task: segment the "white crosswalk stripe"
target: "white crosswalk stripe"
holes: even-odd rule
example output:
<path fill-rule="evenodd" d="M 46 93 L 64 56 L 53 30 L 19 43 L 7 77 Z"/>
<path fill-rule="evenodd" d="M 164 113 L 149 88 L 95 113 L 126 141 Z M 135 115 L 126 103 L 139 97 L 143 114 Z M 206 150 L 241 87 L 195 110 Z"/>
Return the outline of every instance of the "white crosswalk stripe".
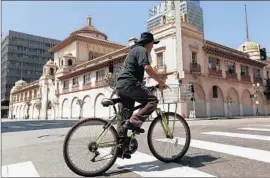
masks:
<path fill-rule="evenodd" d="M 253 126 L 265 127 L 270 127 L 270 125 L 255 125 Z"/>
<path fill-rule="evenodd" d="M 261 140 L 270 141 L 270 136 L 259 135 L 243 134 L 239 133 L 223 132 L 202 132 L 204 133 L 200 133 L 203 134 L 207 135 L 220 136 L 230 137 L 243 138 L 250 139 Z"/>
<path fill-rule="evenodd" d="M 32 162 L 30 161 L 26 162 L 24 162 L 13 164 L 2 166 L 2 177 L 40 177 L 40 176 L 34 166 Z"/>
<path fill-rule="evenodd" d="M 215 163 L 206 168 L 193 166 L 193 163 L 187 161 L 188 157 L 193 157 L 193 152 L 195 150 L 197 155 L 199 150 L 203 150 L 210 157 L 225 157 L 226 161 L 229 160 L 227 163 L 230 164 L 231 157 L 240 157 L 237 159 L 247 159 L 251 162 L 259 161 L 262 164 L 268 165 L 270 162 L 270 149 L 265 146 L 270 140 L 270 135 L 269 133 L 270 129 L 252 125 L 244 128 L 235 128 L 232 132 L 226 131 L 212 130 L 199 133 L 205 136 L 201 139 L 191 139 L 190 148 L 197 148 L 186 154 L 186 157 L 184 161 L 185 166 L 177 163 L 164 163 L 158 160 L 151 154 L 146 154 L 143 149 L 140 150 L 131 155 L 131 159 L 122 159 L 118 158 L 115 163 L 117 165 L 123 167 L 120 169 L 128 170 L 139 176 L 136 177 L 215 177 L 222 176 L 222 173 L 214 172 L 210 167 L 218 163 L 224 164 L 226 166 L 226 162 L 222 159 L 220 162 L 212 161 Z M 41 177 L 32 162 L 31 161 L 24 163 L 20 163 L 12 165 L 2 166 L 3 176 L 12 177 L 10 176 L 31 177 Z M 248 142 L 252 142 L 253 140 L 258 141 L 254 143 L 260 142 L 264 144 L 264 149 L 260 148 L 261 149 L 251 148 L 253 144 L 245 144 Z M 110 153 L 110 149 L 99 149 L 101 152 L 101 157 Z M 175 144 L 175 140 L 165 139 L 156 139 L 157 141 L 166 143 L 171 142 Z M 183 138 L 178 138 L 177 144 L 183 145 Z M 240 146 L 239 138 L 244 141 L 245 145 Z M 249 133 L 247 131 L 260 131 L 259 134 Z M 213 137 L 215 140 L 218 136 L 218 142 L 212 141 Z M 205 140 L 211 137 L 211 141 Z M 23 174 L 22 170 L 27 170 Z M 265 175 L 268 171 L 263 171 Z M 203 160 L 202 163 L 206 162 L 208 161 Z M 109 171 L 116 168 L 110 168 Z M 142 144 L 140 139 L 139 145 Z M 241 165 L 234 165 L 237 167 Z M 246 145 L 251 145 L 250 147 Z"/>
<path fill-rule="evenodd" d="M 180 165 L 175 163 L 167 164 L 160 162 L 154 157 L 144 153 L 137 152 L 131 156 L 133 158 L 127 160 L 117 159 L 116 164 L 124 167 L 143 177 L 149 177 L 147 176 L 155 177 L 172 176 L 172 177 L 181 175 L 181 177 L 197 177 L 204 176 L 211 177 L 215 176 L 211 174 L 211 172 L 206 173 L 189 167 Z M 221 153 L 233 156 L 241 157 L 247 159 L 264 162 L 265 163 L 270 163 L 270 151 L 239 146 L 227 144 L 223 144 L 214 142 L 192 139 L 190 145 L 190 147 Z M 224 132 L 213 131 L 209 132 L 205 132 L 199 133 L 203 135 L 220 136 L 220 138 L 224 137 L 241 138 L 251 140 L 270 141 L 270 136 L 241 133 L 229 132 Z M 156 139 L 157 141 L 164 142 L 169 142 L 176 143 L 182 145 L 185 143 L 183 138 L 178 138 L 177 143 L 176 140 L 171 141 L 170 139 Z M 265 131 L 264 129 L 258 128 L 254 128 L 256 129 Z M 150 167 L 154 169 L 149 172 Z M 149 167 L 146 165 L 153 165 Z M 105 152 L 108 153 L 109 149 Z"/>
<path fill-rule="evenodd" d="M 216 152 L 223 153 L 235 156 L 237 156 L 254 160 L 270 163 L 270 151 L 261 150 L 257 149 L 243 147 L 230 145 L 212 142 L 204 141 L 193 139 L 192 138 L 190 145 L 192 147 L 208 150 Z M 176 141 L 173 139 L 156 139 L 157 141 L 166 142 L 170 142 L 174 143 Z M 178 142 L 178 144 L 181 144 L 185 142 L 183 142 Z M 184 140 L 181 138 L 179 138 L 179 140 Z"/>
<path fill-rule="evenodd" d="M 137 151 L 132 155 L 131 159 L 117 159 L 116 164 L 125 168 L 123 169 L 128 169 L 139 175 L 143 177 L 180 177 L 178 176 L 185 177 L 217 177 L 210 174 L 185 166 L 180 165 L 175 163 L 164 163 L 158 160 L 153 156 L 143 153 Z M 102 149 L 102 154 L 106 155 L 110 153 L 110 149 Z"/>
<path fill-rule="evenodd" d="M 270 132 L 270 129 L 262 128 L 240 128 L 238 129 L 245 130 L 258 131 L 263 131 Z"/>

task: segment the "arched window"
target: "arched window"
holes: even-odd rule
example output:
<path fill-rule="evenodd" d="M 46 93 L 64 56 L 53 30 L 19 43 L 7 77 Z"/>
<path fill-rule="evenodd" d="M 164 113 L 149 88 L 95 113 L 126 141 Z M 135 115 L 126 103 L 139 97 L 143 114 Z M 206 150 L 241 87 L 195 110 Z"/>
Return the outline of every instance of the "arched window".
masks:
<path fill-rule="evenodd" d="M 68 66 L 72 66 L 72 60 L 70 58 L 68 61 Z"/>
<path fill-rule="evenodd" d="M 50 68 L 50 75 L 54 75 L 54 69 L 52 68 Z"/>
<path fill-rule="evenodd" d="M 212 88 L 213 92 L 213 98 L 218 98 L 218 90 L 217 86 L 213 86 Z"/>
<path fill-rule="evenodd" d="M 61 64 L 63 67 L 63 60 L 61 60 Z"/>
<path fill-rule="evenodd" d="M 243 45 L 243 53 L 245 50 L 245 45 Z"/>

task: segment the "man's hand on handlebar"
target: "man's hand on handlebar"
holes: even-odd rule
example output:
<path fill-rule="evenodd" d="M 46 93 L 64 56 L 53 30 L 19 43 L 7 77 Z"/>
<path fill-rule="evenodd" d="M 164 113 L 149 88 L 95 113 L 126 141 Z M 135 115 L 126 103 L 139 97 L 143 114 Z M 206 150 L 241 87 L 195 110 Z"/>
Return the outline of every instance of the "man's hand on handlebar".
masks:
<path fill-rule="evenodd" d="M 160 81 L 158 84 L 159 89 L 165 89 L 166 86 L 164 81 Z"/>

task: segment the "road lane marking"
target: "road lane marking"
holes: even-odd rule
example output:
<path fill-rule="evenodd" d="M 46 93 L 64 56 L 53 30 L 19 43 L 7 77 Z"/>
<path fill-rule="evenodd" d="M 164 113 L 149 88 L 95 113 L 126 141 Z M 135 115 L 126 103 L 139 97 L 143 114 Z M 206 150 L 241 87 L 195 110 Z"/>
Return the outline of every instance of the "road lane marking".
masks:
<path fill-rule="evenodd" d="M 14 129 L 21 128 L 26 128 L 23 126 L 18 126 L 14 125 L 12 126 L 8 126 L 6 127 Z"/>
<path fill-rule="evenodd" d="M 29 123 L 29 124 L 26 125 L 29 126 L 37 126 L 40 127 L 45 125 L 39 124 L 33 124 Z"/>
<path fill-rule="evenodd" d="M 192 139 L 190 145 L 192 147 L 208 150 L 216 152 L 223 153 L 236 156 L 242 157 L 263 162 L 270 163 L 270 152 L 268 151 L 250 148 L 243 147 L 230 145 L 223 144 L 212 142 L 198 140 Z M 164 139 L 156 139 L 157 141 L 164 142 L 175 142 L 174 140 Z M 185 140 L 182 138 L 177 138 L 180 140 Z M 184 144 L 182 143 L 178 141 L 178 144 Z"/>
<path fill-rule="evenodd" d="M 153 156 L 143 153 L 137 151 L 135 153 L 131 155 L 131 159 L 122 159 L 118 158 L 116 161 L 116 164 L 122 167 L 125 167 L 122 169 L 127 169 L 143 177 L 196 177 L 217 177 L 195 169 L 189 167 L 174 163 L 164 163 L 158 160 Z M 103 149 L 98 151 L 105 155 L 110 153 L 110 149 Z"/>
<path fill-rule="evenodd" d="M 13 164 L 2 166 L 2 177 L 40 177 L 40 176 L 36 170 L 32 162 L 30 161 L 26 162 L 24 162 Z"/>
<path fill-rule="evenodd" d="M 263 131 L 270 132 L 270 129 L 264 128 L 239 128 L 237 129 L 246 130 L 259 131 Z"/>
<path fill-rule="evenodd" d="M 210 135 L 221 136 L 232 137 L 243 138 L 250 139 L 261 140 L 270 141 L 270 136 L 258 135 L 244 134 L 238 133 L 222 132 L 204 132 L 200 134 Z"/>

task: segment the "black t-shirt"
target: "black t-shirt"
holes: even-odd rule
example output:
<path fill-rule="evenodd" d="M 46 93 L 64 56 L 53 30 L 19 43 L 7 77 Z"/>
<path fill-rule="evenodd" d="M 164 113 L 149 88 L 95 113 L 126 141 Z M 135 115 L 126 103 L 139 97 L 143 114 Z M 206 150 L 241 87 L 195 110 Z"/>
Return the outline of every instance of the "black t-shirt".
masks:
<path fill-rule="evenodd" d="M 125 86 L 133 86 L 137 84 L 142 82 L 144 77 L 144 66 L 146 65 L 150 65 L 147 52 L 145 48 L 144 47 L 137 44 L 133 46 L 126 58 L 121 69 L 121 72 L 117 80 L 117 84 L 116 86 L 117 88 L 121 88 Z"/>

